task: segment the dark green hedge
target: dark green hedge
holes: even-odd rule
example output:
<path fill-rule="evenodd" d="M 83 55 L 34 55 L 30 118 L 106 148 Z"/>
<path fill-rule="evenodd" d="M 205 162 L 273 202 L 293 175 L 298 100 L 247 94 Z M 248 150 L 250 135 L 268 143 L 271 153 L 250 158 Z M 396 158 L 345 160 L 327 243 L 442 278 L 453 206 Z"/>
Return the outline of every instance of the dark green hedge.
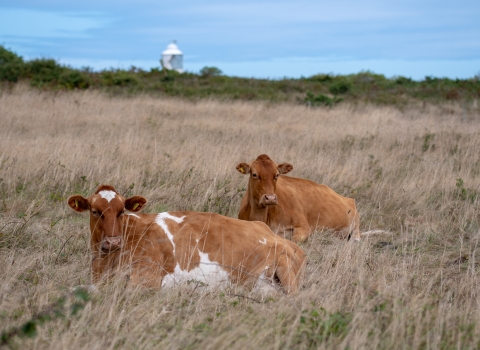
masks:
<path fill-rule="evenodd" d="M 330 107 L 342 102 L 366 102 L 384 105 L 404 105 L 413 101 L 424 101 L 434 103 L 454 101 L 471 101 L 480 98 L 480 77 L 476 76 L 469 79 L 455 79 L 428 77 L 421 81 L 415 81 L 406 77 L 387 78 L 383 75 L 367 72 L 343 76 L 328 74 L 321 74 L 295 79 L 252 79 L 225 76 L 217 67 L 205 67 L 197 74 L 188 72 L 181 74 L 176 72 L 154 68 L 148 71 L 133 67 L 129 70 L 113 69 L 96 72 L 88 68 L 76 69 L 62 65 L 51 59 L 36 59 L 25 62 L 20 56 L 0 45 L 0 84 L 7 85 L 23 80 L 35 87 L 45 89 L 99 89 L 115 94 L 126 94 L 147 93 L 155 95 L 176 96 L 191 99 L 199 99 L 209 97 L 221 99 L 284 101 L 306 104 L 312 106 L 325 106 Z"/>

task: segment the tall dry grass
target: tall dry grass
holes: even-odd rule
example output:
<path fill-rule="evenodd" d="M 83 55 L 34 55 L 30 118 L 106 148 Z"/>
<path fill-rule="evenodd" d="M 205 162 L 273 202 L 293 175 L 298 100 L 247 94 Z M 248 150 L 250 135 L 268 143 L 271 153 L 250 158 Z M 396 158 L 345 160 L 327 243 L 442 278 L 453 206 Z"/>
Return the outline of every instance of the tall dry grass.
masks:
<path fill-rule="evenodd" d="M 146 196 L 150 202 L 146 212 L 183 209 L 216 212 L 235 217 L 248 180 L 235 171 L 236 164 L 266 153 L 278 162 L 289 162 L 295 166 L 291 175 L 327 184 L 341 194 L 355 198 L 362 217 L 362 230 L 382 229 L 391 233 L 368 237 L 359 244 L 351 244 L 320 232 L 302 246 L 310 258 L 302 290 L 294 296 L 275 295 L 269 296 L 241 289 L 209 290 L 190 285 L 168 290 L 127 289 L 123 280 L 103 286 L 77 315 L 70 315 L 67 300 L 61 317 L 57 314 L 37 327 L 38 334 L 32 338 L 11 337 L 8 344 L 14 348 L 197 348 L 216 349 L 271 348 L 275 349 L 298 348 L 470 349 L 480 347 L 479 267 L 477 247 L 479 240 L 480 113 L 466 115 L 463 109 L 451 104 L 441 107 L 413 106 L 402 111 L 384 107 L 344 106 L 331 109 L 315 109 L 285 104 L 202 101 L 197 103 L 145 97 L 113 98 L 93 92 L 44 93 L 21 86 L 0 96 L 0 331 L 8 331 L 49 310 L 76 285 L 90 283 L 87 218 L 68 209 L 65 200 L 72 193 L 91 194 L 99 183 L 112 184 L 126 196 L 133 194 Z"/>

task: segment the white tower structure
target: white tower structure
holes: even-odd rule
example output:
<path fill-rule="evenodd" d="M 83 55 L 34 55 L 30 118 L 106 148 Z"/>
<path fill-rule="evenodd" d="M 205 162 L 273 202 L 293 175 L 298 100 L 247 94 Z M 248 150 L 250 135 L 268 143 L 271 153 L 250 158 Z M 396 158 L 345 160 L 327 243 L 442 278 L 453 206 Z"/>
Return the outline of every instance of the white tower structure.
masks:
<path fill-rule="evenodd" d="M 172 70 L 176 70 L 177 72 L 182 73 L 183 71 L 183 54 L 178 48 L 175 39 L 172 43 L 167 46 L 166 50 L 162 52 L 161 65 L 166 69 Z"/>

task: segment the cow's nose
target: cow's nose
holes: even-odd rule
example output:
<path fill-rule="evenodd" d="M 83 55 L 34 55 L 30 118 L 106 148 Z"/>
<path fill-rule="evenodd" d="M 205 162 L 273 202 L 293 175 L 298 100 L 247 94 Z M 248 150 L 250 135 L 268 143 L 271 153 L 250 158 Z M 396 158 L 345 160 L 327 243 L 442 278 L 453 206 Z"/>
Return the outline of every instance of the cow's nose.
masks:
<path fill-rule="evenodd" d="M 121 243 L 122 241 L 121 236 L 118 236 L 114 237 L 105 237 L 102 243 L 102 249 L 111 250 L 117 249 L 121 247 Z"/>
<path fill-rule="evenodd" d="M 265 195 L 265 204 L 270 205 L 278 204 L 277 203 L 277 198 L 276 194 L 267 194 L 269 195 Z"/>

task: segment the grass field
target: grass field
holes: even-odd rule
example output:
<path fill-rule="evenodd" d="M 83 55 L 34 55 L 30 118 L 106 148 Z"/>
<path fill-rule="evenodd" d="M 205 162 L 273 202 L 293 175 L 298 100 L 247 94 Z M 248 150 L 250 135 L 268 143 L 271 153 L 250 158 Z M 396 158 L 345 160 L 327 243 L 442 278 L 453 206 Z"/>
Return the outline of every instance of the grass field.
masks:
<path fill-rule="evenodd" d="M 467 109 L 456 104 L 407 106 L 401 110 L 387 107 L 343 104 L 331 109 L 262 102 L 220 102 L 213 100 L 189 101 L 138 96 L 129 98 L 109 97 L 94 91 L 72 92 L 41 92 L 20 84 L 0 95 L 0 332 L 4 332 L 5 345 L 12 348 L 95 349 L 137 348 L 148 349 L 257 349 L 337 349 L 474 349 L 480 347 L 480 253 L 477 248 L 480 237 L 480 113 L 475 101 Z M 366 237 L 359 245 L 334 238 L 327 232 L 319 232 L 303 245 L 309 259 L 303 287 L 296 295 L 266 295 L 237 288 L 207 291 L 192 285 L 166 290 L 128 289 L 122 280 L 101 287 L 96 294 L 70 293 L 74 286 L 89 283 L 88 217 L 77 214 L 67 207 L 65 198 L 76 193 L 90 195 L 101 182 L 113 185 L 124 195 L 144 195 L 149 201 L 145 213 L 180 209 L 212 211 L 235 217 L 248 180 L 234 169 L 237 162 L 249 162 L 264 152 L 277 162 L 290 162 L 295 168 L 289 175 L 327 184 L 342 195 L 355 198 L 361 215 L 361 231 L 380 229 L 389 233 Z"/>

